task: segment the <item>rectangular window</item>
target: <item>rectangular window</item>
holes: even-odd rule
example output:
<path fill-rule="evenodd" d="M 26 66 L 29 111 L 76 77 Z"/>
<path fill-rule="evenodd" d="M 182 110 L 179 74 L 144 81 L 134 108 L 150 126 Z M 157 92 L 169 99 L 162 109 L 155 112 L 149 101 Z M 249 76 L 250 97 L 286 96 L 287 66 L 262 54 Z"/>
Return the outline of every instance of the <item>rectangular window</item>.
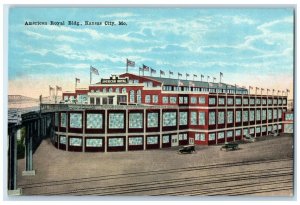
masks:
<path fill-rule="evenodd" d="M 262 104 L 265 105 L 267 104 L 267 100 L 266 99 L 262 99 Z"/>
<path fill-rule="evenodd" d="M 199 104 L 205 104 L 205 97 L 204 96 L 200 96 L 199 99 Z"/>
<path fill-rule="evenodd" d="M 61 144 L 65 144 L 66 146 L 66 143 L 67 139 L 65 135 L 60 135 L 60 137 L 59 141 Z"/>
<path fill-rule="evenodd" d="M 209 112 L 209 125 L 215 125 L 215 121 L 216 123 L 215 118 L 215 112 Z"/>
<path fill-rule="evenodd" d="M 277 119 L 277 109 L 274 109 L 273 112 L 273 119 Z"/>
<path fill-rule="evenodd" d="M 179 97 L 179 104 L 183 104 L 183 97 Z"/>
<path fill-rule="evenodd" d="M 199 125 L 205 125 L 205 112 L 199 112 Z"/>
<path fill-rule="evenodd" d="M 266 126 L 262 126 L 262 130 L 261 128 L 262 132 L 266 132 L 266 128 L 267 130 Z"/>
<path fill-rule="evenodd" d="M 61 121 L 60 126 L 62 127 L 66 127 L 67 123 L 66 124 L 67 117 L 66 113 L 61 113 Z"/>
<path fill-rule="evenodd" d="M 80 113 L 70 113 L 70 128 L 82 128 L 82 114 Z"/>
<path fill-rule="evenodd" d="M 228 111 L 227 114 L 227 123 L 233 123 L 233 111 Z"/>
<path fill-rule="evenodd" d="M 215 140 L 215 133 L 210 133 L 209 136 L 209 141 Z"/>
<path fill-rule="evenodd" d="M 243 131 L 243 135 L 248 135 L 249 131 L 248 133 L 248 128 L 244 128 Z"/>
<path fill-rule="evenodd" d="M 243 111 L 243 122 L 248 122 L 248 111 Z"/>
<path fill-rule="evenodd" d="M 261 111 L 260 110 L 256 110 L 256 120 L 260 120 L 261 119 L 261 115 L 260 117 L 261 114 Z"/>
<path fill-rule="evenodd" d="M 233 131 L 231 130 L 232 131 L 227 131 L 227 138 L 233 137 Z"/>
<path fill-rule="evenodd" d="M 147 127 L 149 128 L 154 127 L 158 127 L 158 113 L 148 113 L 147 118 Z"/>
<path fill-rule="evenodd" d="M 219 105 L 225 105 L 225 98 L 221 98 L 219 97 L 218 101 L 219 99 Z"/>
<path fill-rule="evenodd" d="M 165 96 L 163 98 L 163 104 L 168 104 L 169 98 Z"/>
<path fill-rule="evenodd" d="M 254 121 L 255 117 L 255 110 L 250 110 L 250 121 Z"/>
<path fill-rule="evenodd" d="M 205 133 L 195 133 L 195 140 L 200 141 L 205 141 Z"/>
<path fill-rule="evenodd" d="M 282 125 L 280 123 L 278 126 L 278 129 L 282 129 Z"/>
<path fill-rule="evenodd" d="M 180 124 L 178 125 L 187 125 L 188 123 L 188 117 L 187 112 L 180 112 L 179 114 L 180 120 Z"/>
<path fill-rule="evenodd" d="M 276 105 L 277 105 L 277 99 L 273 99 L 273 104 Z"/>
<path fill-rule="evenodd" d="M 150 95 L 146 95 L 145 98 L 145 103 L 150 103 L 151 99 L 151 96 Z"/>
<path fill-rule="evenodd" d="M 283 105 L 286 105 L 287 104 L 287 100 L 285 99 L 283 99 Z"/>
<path fill-rule="evenodd" d="M 175 97 L 170 97 L 170 103 L 172 104 L 176 104 L 177 102 L 177 98 Z"/>
<path fill-rule="evenodd" d="M 243 105 L 248 105 L 249 101 L 248 98 L 243 98 Z"/>
<path fill-rule="evenodd" d="M 191 112 L 190 115 L 190 119 L 191 125 L 197 125 L 197 112 Z"/>
<path fill-rule="evenodd" d="M 187 133 L 180 133 L 179 136 L 179 140 L 187 140 Z"/>
<path fill-rule="evenodd" d="M 109 113 L 109 129 L 123 129 L 124 127 L 124 113 Z"/>
<path fill-rule="evenodd" d="M 235 131 L 235 135 L 237 136 L 241 136 L 241 130 L 239 129 Z"/>
<path fill-rule="evenodd" d="M 256 127 L 256 133 L 260 133 L 261 128 L 260 127 Z"/>
<path fill-rule="evenodd" d="M 57 112 L 55 114 L 55 126 L 58 127 L 59 123 L 59 116 Z"/>
<path fill-rule="evenodd" d="M 270 109 L 268 109 L 268 120 L 271 120 L 272 118 L 272 110 Z"/>
<path fill-rule="evenodd" d="M 255 99 L 254 98 L 250 98 L 250 105 L 254 105 L 255 103 Z"/>
<path fill-rule="evenodd" d="M 224 139 L 224 132 L 219 132 L 218 135 L 218 139 Z"/>
<path fill-rule="evenodd" d="M 86 139 L 86 147 L 102 147 L 102 143 L 103 145 L 102 139 Z"/>
<path fill-rule="evenodd" d="M 87 113 L 87 129 L 102 129 L 103 123 L 102 114 L 99 114 Z"/>
<path fill-rule="evenodd" d="M 197 98 L 195 97 L 191 97 L 191 104 L 196 104 L 197 102 Z"/>
<path fill-rule="evenodd" d="M 109 147 L 113 147 L 124 146 L 124 139 L 122 138 L 109 138 L 108 145 Z"/>
<path fill-rule="evenodd" d="M 176 112 L 164 112 L 163 115 L 163 127 L 170 126 L 176 126 L 177 119 L 177 115 Z"/>
<path fill-rule="evenodd" d="M 128 140 L 129 145 L 143 145 L 143 137 L 129 137 L 128 139 L 129 141 Z"/>
<path fill-rule="evenodd" d="M 224 112 L 218 112 L 218 124 L 224 124 Z"/>
<path fill-rule="evenodd" d="M 259 105 L 261 104 L 261 99 L 259 98 L 256 99 L 256 104 Z"/>
<path fill-rule="evenodd" d="M 209 99 L 209 105 L 215 105 L 216 103 L 216 99 L 211 97 Z"/>
<path fill-rule="evenodd" d="M 184 104 L 188 104 L 188 97 L 184 97 Z"/>
<path fill-rule="evenodd" d="M 278 118 L 282 118 L 282 109 L 278 109 Z"/>
<path fill-rule="evenodd" d="M 228 106 L 229 105 L 233 105 L 233 98 L 228 98 L 227 101 Z"/>
<path fill-rule="evenodd" d="M 272 125 L 269 125 L 268 127 L 268 131 L 272 131 Z"/>
<path fill-rule="evenodd" d="M 268 99 L 268 105 L 272 105 L 272 99 Z"/>
<path fill-rule="evenodd" d="M 236 105 L 241 105 L 241 98 L 236 98 Z"/>
<path fill-rule="evenodd" d="M 143 128 L 143 114 L 141 113 L 129 113 L 129 128 Z"/>
<path fill-rule="evenodd" d="M 254 134 L 254 128 L 250 128 L 249 132 L 251 133 L 249 134 Z"/>
<path fill-rule="evenodd" d="M 282 99 L 279 99 L 278 102 L 280 106 L 282 103 Z"/>
<path fill-rule="evenodd" d="M 170 141 L 170 136 L 168 135 L 163 135 L 163 140 L 162 138 L 163 142 L 164 143 L 169 143 Z"/>
<path fill-rule="evenodd" d="M 152 98 L 152 102 L 154 103 L 158 103 L 158 95 L 153 95 Z"/>
<path fill-rule="evenodd" d="M 148 137 L 147 138 L 147 144 L 158 144 L 158 136 L 150 136 Z"/>
<path fill-rule="evenodd" d="M 236 122 L 241 122 L 241 111 L 236 111 Z"/>
<path fill-rule="evenodd" d="M 73 146 L 82 146 L 82 139 L 80 138 L 70 138 L 70 145 Z"/>
<path fill-rule="evenodd" d="M 267 118 L 266 113 L 268 112 L 264 109 L 263 108 L 262 112 L 261 116 L 262 114 L 262 120 L 266 120 Z"/>

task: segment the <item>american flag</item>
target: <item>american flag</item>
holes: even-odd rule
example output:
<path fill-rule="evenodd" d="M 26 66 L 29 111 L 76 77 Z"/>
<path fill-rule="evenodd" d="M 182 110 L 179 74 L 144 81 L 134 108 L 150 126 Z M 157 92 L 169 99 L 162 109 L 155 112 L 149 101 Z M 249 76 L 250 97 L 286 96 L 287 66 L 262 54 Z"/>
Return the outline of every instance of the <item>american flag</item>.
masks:
<path fill-rule="evenodd" d="M 221 72 L 220 71 L 220 76 L 223 77 L 223 73 Z"/>
<path fill-rule="evenodd" d="M 150 69 L 151 68 L 143 64 L 143 70 L 145 71 L 149 71 Z"/>
<path fill-rule="evenodd" d="M 182 74 L 178 72 L 178 76 L 182 76 Z"/>
<path fill-rule="evenodd" d="M 80 79 L 79 78 L 75 78 L 76 83 L 80 83 Z"/>
<path fill-rule="evenodd" d="M 171 71 L 168 72 L 170 73 L 168 74 L 173 75 L 173 72 Z"/>
<path fill-rule="evenodd" d="M 197 75 L 195 74 L 193 74 L 193 77 L 197 77 Z"/>
<path fill-rule="evenodd" d="M 154 73 L 155 75 L 156 71 L 156 70 L 151 68 L 151 73 Z"/>
<path fill-rule="evenodd" d="M 160 74 L 163 75 L 165 75 L 165 72 L 161 70 L 160 69 Z"/>
<path fill-rule="evenodd" d="M 201 74 L 201 78 L 204 78 L 204 75 Z"/>
<path fill-rule="evenodd" d="M 92 66 L 90 66 L 90 72 L 96 75 L 99 75 L 99 73 L 97 69 Z"/>
<path fill-rule="evenodd" d="M 186 73 L 186 77 L 189 77 L 189 75 L 190 74 Z"/>
<path fill-rule="evenodd" d="M 50 91 L 55 89 L 49 85 L 49 89 Z"/>
<path fill-rule="evenodd" d="M 127 66 L 135 67 L 133 66 L 135 66 L 135 62 L 127 59 Z"/>

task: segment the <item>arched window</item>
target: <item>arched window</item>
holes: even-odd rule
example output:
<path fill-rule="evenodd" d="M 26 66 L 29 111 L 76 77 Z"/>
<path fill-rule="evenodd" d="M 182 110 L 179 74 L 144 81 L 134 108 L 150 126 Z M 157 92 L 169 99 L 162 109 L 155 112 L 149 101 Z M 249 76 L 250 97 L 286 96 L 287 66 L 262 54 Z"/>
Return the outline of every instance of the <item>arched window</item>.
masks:
<path fill-rule="evenodd" d="M 121 92 L 119 90 L 119 88 L 116 88 L 115 92 L 117 93 Z"/>
<path fill-rule="evenodd" d="M 126 93 L 126 88 L 122 88 L 122 93 Z"/>
<path fill-rule="evenodd" d="M 111 88 L 109 88 L 109 93 L 113 92 L 113 89 Z"/>
<path fill-rule="evenodd" d="M 103 88 L 103 93 L 106 93 L 106 88 Z"/>
<path fill-rule="evenodd" d="M 138 90 L 137 93 L 137 103 L 141 104 L 141 90 Z"/>
<path fill-rule="evenodd" d="M 131 90 L 130 93 L 130 103 L 134 103 L 135 99 L 135 95 L 134 90 Z"/>

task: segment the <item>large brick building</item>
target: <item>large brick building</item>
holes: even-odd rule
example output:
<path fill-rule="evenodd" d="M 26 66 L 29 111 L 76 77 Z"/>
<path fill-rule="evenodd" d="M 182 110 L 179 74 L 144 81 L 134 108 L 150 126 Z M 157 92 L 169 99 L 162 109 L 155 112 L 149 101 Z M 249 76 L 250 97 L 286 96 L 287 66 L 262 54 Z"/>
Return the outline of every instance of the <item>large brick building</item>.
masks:
<path fill-rule="evenodd" d="M 64 104 L 56 105 L 61 107 L 55 111 L 55 133 L 53 141 L 58 148 L 71 151 L 119 151 L 153 149 L 189 144 L 210 145 L 239 140 L 249 134 L 256 137 L 266 135 L 270 132 L 283 132 L 283 113 L 287 111 L 287 96 L 250 94 L 248 89 L 222 83 L 211 83 L 199 81 L 183 80 L 146 76 L 142 76 L 126 73 L 119 76 L 113 76 L 109 79 L 102 79 L 100 83 L 92 84 L 86 89 L 77 89 L 73 92 L 63 92 Z"/>

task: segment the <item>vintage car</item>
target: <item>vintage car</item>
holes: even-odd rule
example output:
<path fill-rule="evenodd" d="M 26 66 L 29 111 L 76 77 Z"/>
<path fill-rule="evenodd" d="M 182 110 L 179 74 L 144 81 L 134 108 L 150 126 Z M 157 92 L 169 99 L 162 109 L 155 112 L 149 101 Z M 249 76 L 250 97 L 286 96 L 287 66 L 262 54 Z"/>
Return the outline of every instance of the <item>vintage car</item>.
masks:
<path fill-rule="evenodd" d="M 187 146 L 183 146 L 183 147 L 179 149 L 178 153 L 183 154 L 188 154 L 195 153 L 196 152 L 195 147 L 194 145 L 185 145 Z"/>
<path fill-rule="evenodd" d="M 248 134 L 246 134 L 243 139 L 244 139 L 245 142 L 255 142 L 256 139 L 250 135 Z"/>
<path fill-rule="evenodd" d="M 232 142 L 230 143 L 225 143 L 225 144 L 221 146 L 220 150 L 221 150 L 225 149 L 226 151 L 231 150 L 237 150 L 238 149 L 238 145 L 240 144 Z"/>

